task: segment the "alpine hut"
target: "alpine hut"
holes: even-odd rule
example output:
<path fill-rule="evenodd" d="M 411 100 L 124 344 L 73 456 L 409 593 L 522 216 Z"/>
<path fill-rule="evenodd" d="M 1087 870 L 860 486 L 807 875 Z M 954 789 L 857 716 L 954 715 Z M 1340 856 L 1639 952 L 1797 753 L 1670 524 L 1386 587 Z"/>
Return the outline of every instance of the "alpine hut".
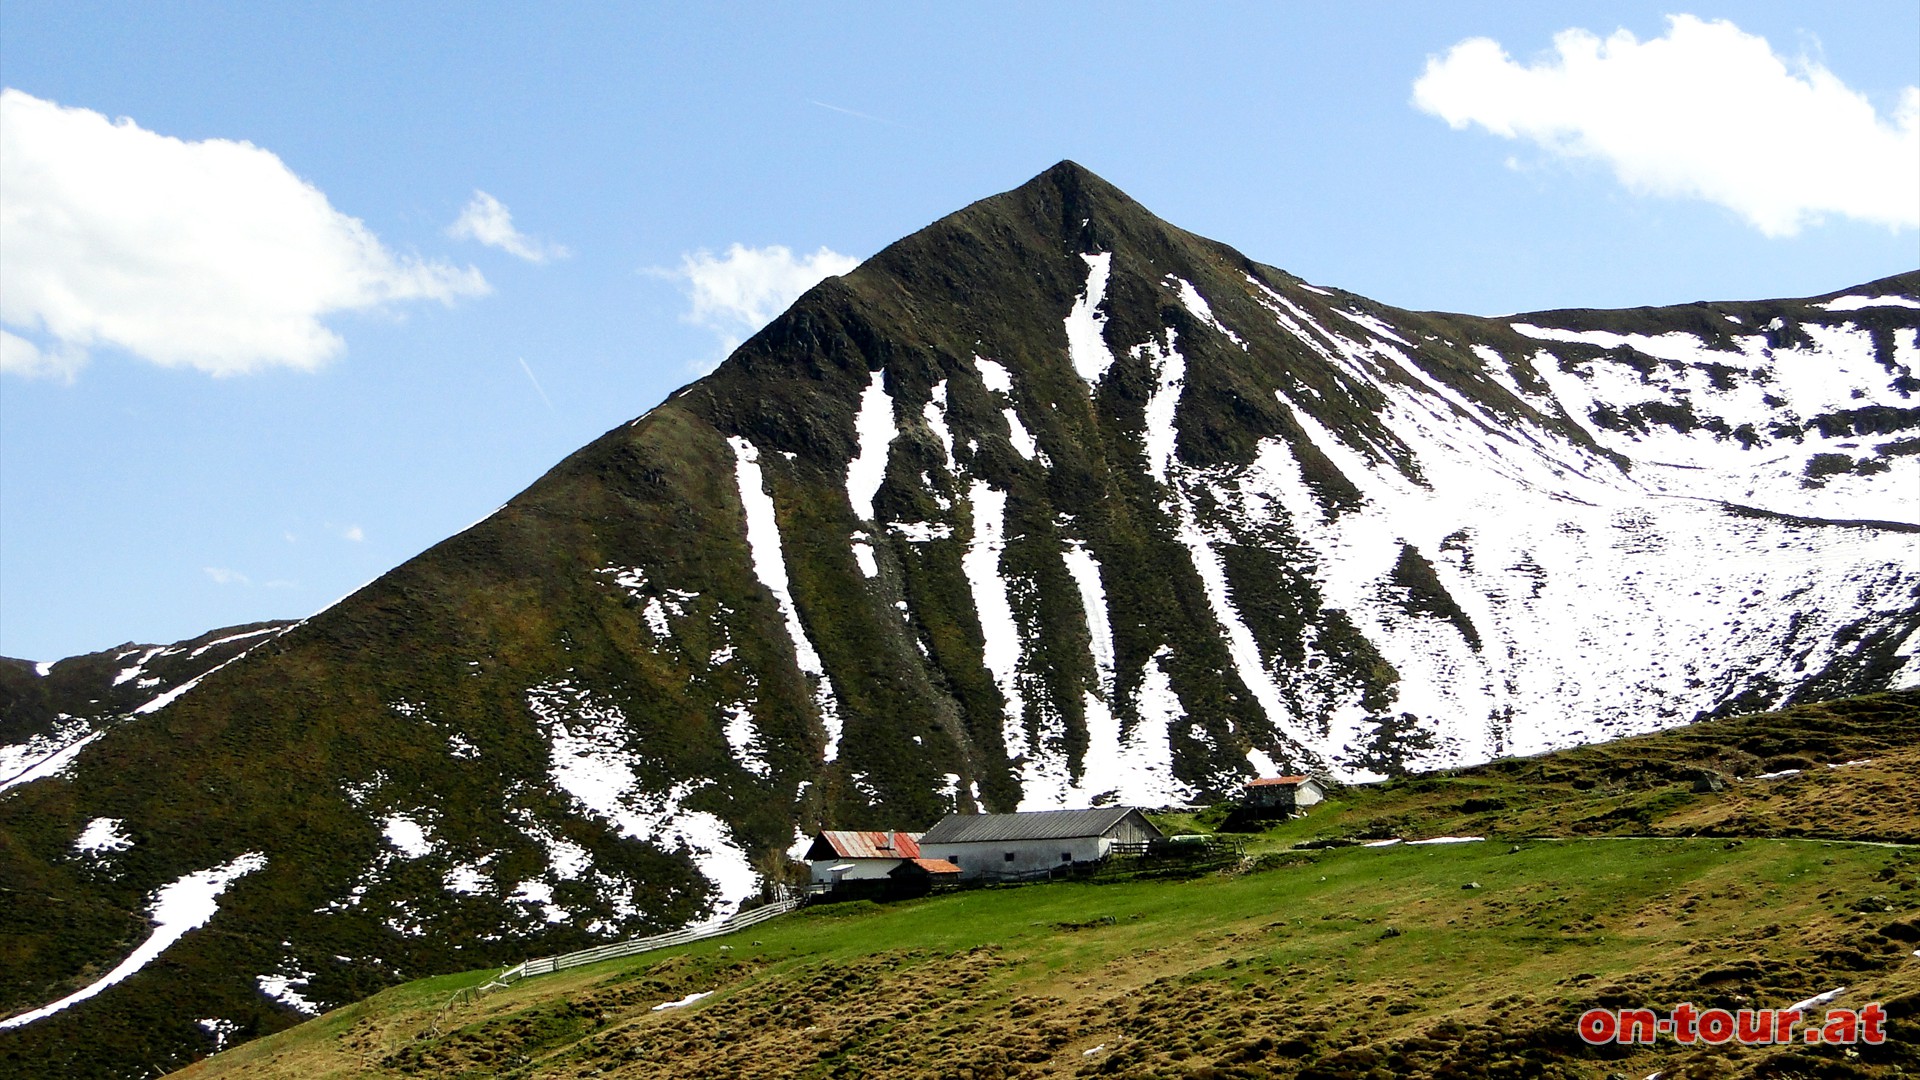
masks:
<path fill-rule="evenodd" d="M 948 815 L 918 838 L 922 855 L 957 865 L 963 879 L 1036 877 L 1047 875 L 1073 864 L 1095 862 L 1123 845 L 1125 850 L 1143 850 L 1147 843 L 1164 835 L 1137 808 L 1110 807 L 1081 810 L 1062 810 L 998 814 Z"/>

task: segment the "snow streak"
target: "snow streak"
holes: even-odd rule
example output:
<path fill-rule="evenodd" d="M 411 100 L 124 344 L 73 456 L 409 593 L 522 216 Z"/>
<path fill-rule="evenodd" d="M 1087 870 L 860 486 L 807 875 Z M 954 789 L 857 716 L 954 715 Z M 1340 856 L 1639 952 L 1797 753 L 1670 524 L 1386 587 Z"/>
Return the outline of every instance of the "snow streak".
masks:
<path fill-rule="evenodd" d="M 973 360 L 981 375 L 983 383 L 989 391 L 1006 399 L 1000 412 L 1008 427 L 1010 441 L 1017 453 L 1027 460 L 1035 460 L 1037 451 L 1036 442 L 1021 422 L 1012 402 L 1013 383 L 1010 372 L 1001 364 L 981 357 L 975 354 Z"/>
<path fill-rule="evenodd" d="M 727 440 L 736 453 L 736 475 L 742 504 L 745 509 L 747 538 L 756 575 L 773 595 L 786 624 L 800 670 L 815 683 L 815 699 L 826 733 L 825 762 L 837 760 L 842 723 L 832 683 L 797 611 L 790 589 L 774 504 L 764 485 L 757 449 L 746 439 L 732 436 Z"/>
<path fill-rule="evenodd" d="M 1008 759 L 1014 761 L 1027 757 L 1031 750 L 1024 721 L 1025 705 L 1019 681 L 1022 652 L 1020 632 L 1010 602 L 1008 587 L 1000 572 L 1000 557 L 1005 544 L 1004 521 L 1007 494 L 975 479 L 969 491 L 974 533 L 962 561 L 985 643 L 984 659 L 1006 703 L 1002 732 Z"/>
<path fill-rule="evenodd" d="M 187 875 L 155 891 L 147 909 L 156 926 L 146 941 L 103 977 L 66 997 L 42 1007 L 0 1021 L 0 1029 L 20 1027 L 52 1015 L 96 995 L 136 973 L 190 931 L 207 923 L 218 910 L 218 898 L 234 880 L 263 868 L 268 861 L 261 853 L 247 853 L 223 865 Z"/>
<path fill-rule="evenodd" d="M 856 423 L 859 452 L 849 463 L 846 484 L 850 503 L 857 518 L 863 521 L 873 521 L 875 516 L 873 501 L 885 479 L 889 447 L 897 435 L 892 402 L 883 385 L 883 371 L 872 371 L 870 384 L 863 393 Z"/>
<path fill-rule="evenodd" d="M 1065 320 L 1071 362 L 1075 370 L 1091 387 L 1097 384 L 1115 360 L 1104 339 L 1104 330 L 1108 318 L 1098 310 L 1104 301 L 1111 265 L 1112 252 L 1081 255 L 1090 268 L 1086 289 L 1078 299 Z"/>

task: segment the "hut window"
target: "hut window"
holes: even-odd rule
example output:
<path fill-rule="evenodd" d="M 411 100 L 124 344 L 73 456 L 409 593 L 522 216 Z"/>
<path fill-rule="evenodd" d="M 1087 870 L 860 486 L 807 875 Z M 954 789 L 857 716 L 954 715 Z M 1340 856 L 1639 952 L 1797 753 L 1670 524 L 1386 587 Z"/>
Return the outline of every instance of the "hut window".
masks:
<path fill-rule="evenodd" d="M 1009 862 L 1015 861 L 1016 856 L 1016 852 L 1004 852 L 1004 861 Z"/>
<path fill-rule="evenodd" d="M 1072 861 L 1072 856 L 1070 852 L 1062 852 L 1060 858 L 1063 863 Z"/>

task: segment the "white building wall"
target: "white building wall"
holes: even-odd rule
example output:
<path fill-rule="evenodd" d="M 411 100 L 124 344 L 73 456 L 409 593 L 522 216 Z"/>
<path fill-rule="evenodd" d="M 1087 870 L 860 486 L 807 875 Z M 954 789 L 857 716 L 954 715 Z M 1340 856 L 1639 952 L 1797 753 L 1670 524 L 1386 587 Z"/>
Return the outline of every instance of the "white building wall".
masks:
<path fill-rule="evenodd" d="M 1102 836 L 1040 840 L 1018 840 L 941 844 L 922 843 L 922 856 L 926 858 L 947 859 L 960 867 L 962 880 L 976 879 L 989 872 L 1000 874 L 1026 873 L 1057 868 L 1075 862 L 1094 861 L 1104 856 L 1111 842 Z"/>
<path fill-rule="evenodd" d="M 885 879 L 888 875 L 902 861 L 897 857 L 880 859 L 842 858 L 811 861 L 810 866 L 810 879 L 817 884 L 830 884 L 837 880 Z M 829 872 L 829 868 L 850 863 L 851 868 L 837 875 Z"/>

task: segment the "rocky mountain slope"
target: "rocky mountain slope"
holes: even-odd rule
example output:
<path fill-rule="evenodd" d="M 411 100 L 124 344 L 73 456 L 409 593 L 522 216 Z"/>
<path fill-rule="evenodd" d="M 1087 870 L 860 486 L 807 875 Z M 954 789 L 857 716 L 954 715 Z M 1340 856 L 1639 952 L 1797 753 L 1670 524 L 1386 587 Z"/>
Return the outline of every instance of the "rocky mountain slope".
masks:
<path fill-rule="evenodd" d="M 493 515 L 74 753 L 63 774 L 1 793 L 0 1012 L 23 1013 L 85 988 L 164 935 L 174 944 L 100 995 L 0 1032 L 0 1069 L 25 1059 L 108 1076 L 187 1058 L 401 979 L 655 930 L 709 914 L 750 893 L 802 829 L 926 825 L 948 810 L 1211 800 L 1257 771 L 1316 767 L 1353 779 L 1621 736 L 1713 715 L 1920 682 L 1920 272 L 1817 298 L 1486 318 L 1404 311 L 1299 279 L 1161 222 L 1101 179 L 1065 162 L 1020 188 L 953 214 L 814 289 L 707 377 L 579 451 Z M 99 818 L 112 818 L 124 846 L 97 858 L 75 842 Z"/>

